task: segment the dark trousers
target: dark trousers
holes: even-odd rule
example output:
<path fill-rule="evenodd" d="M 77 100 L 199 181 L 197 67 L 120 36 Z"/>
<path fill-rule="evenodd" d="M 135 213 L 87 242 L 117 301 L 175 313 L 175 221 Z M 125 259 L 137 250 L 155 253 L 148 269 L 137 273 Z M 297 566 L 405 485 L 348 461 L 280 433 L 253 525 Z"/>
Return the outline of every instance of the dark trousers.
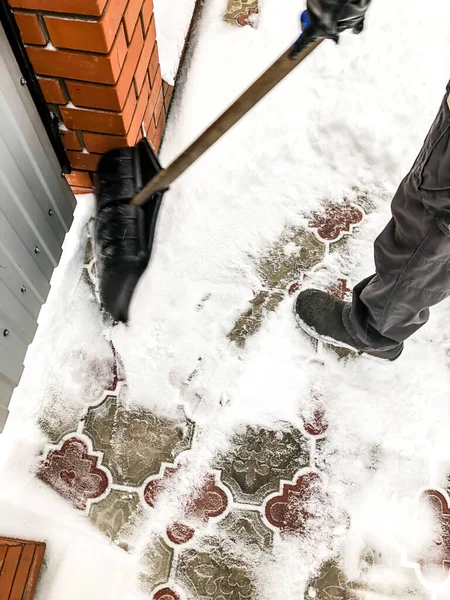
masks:
<path fill-rule="evenodd" d="M 450 296 L 450 112 L 448 102 L 450 83 L 436 118 L 426 138 L 423 146 L 411 170 L 401 183 L 392 203 L 392 219 L 376 240 L 374 246 L 376 274 L 360 282 L 354 289 L 352 305 L 344 310 L 343 321 L 348 332 L 370 348 L 377 349 L 388 349 L 407 339 L 426 323 L 429 317 L 429 308 Z"/>

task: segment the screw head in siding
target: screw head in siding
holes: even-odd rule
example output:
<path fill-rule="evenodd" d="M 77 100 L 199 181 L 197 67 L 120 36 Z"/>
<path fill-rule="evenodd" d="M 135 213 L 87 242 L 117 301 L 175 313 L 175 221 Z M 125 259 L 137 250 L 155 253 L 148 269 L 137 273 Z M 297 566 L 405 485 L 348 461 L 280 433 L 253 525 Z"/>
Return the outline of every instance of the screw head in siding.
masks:
<path fill-rule="evenodd" d="M 39 254 L 40 253 L 40 249 L 37 245 L 34 250 L 35 254 Z"/>
<path fill-rule="evenodd" d="M 24 293 L 28 290 L 27 289 L 25 285 L 22 285 L 21 288 L 21 292 Z"/>
<path fill-rule="evenodd" d="M 23 76 L 22 78 L 21 76 L 20 81 L 21 86 L 26 86 L 27 84 L 27 82 L 25 78 Z"/>
<path fill-rule="evenodd" d="M 55 215 L 54 214 L 54 211 L 51 209 L 48 210 L 48 215 L 51 216 Z"/>
<path fill-rule="evenodd" d="M 4 329 L 3 334 L 4 337 L 8 337 L 10 335 L 10 331 L 8 329 Z"/>

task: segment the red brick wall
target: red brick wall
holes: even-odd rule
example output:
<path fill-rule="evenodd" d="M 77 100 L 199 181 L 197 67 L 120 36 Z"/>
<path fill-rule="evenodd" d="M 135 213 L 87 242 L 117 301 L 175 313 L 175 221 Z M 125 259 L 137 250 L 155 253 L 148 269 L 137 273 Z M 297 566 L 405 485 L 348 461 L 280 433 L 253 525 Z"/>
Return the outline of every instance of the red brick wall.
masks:
<path fill-rule="evenodd" d="M 59 115 L 63 124 L 61 136 L 73 169 L 72 174 L 67 177 L 75 193 L 90 191 L 92 187 L 92 174 L 102 153 L 112 148 L 135 144 L 145 133 L 156 151 L 159 149 L 173 88 L 162 80 L 160 71 L 153 4 L 153 0 L 9 0 L 43 93 L 52 110 Z"/>

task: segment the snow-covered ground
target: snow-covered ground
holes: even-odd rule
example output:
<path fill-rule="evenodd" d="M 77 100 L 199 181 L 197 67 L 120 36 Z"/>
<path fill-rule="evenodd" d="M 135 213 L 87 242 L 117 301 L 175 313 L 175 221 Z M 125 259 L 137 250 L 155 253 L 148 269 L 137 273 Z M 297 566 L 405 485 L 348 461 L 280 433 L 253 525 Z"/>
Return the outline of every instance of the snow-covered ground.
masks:
<path fill-rule="evenodd" d="M 242 425 L 277 427 L 281 420 L 297 427 L 300 415 L 310 412 L 313 387 L 323 400 L 328 424 L 326 462 L 321 466 L 328 480 L 332 505 L 350 517 L 351 529 L 343 538 L 330 524 L 284 545 L 259 574 L 259 600 L 294 600 L 302 580 L 329 554 L 338 537 L 349 574 L 366 544 L 397 555 L 402 567 L 417 571 L 419 582 L 424 582 L 417 560 L 434 537 L 431 515 L 417 499 L 423 489 L 439 489 L 445 498 L 450 456 L 449 302 L 434 309 L 429 323 L 408 343 L 401 359 L 390 365 L 364 359 L 340 361 L 325 348 L 315 349 L 296 327 L 288 294 L 240 349 L 226 337 L 262 283 L 256 265 L 267 249 L 277 242 L 285 229 L 301 227 L 325 201 L 356 200 L 356 189 L 367 194 L 370 206 L 361 225 L 347 241 L 347 252 L 328 252 L 320 285 L 325 287 L 344 275 L 352 285 L 373 271 L 372 242 L 389 218 L 389 202 L 401 178 L 409 170 L 437 109 L 450 73 L 450 4 L 445 0 L 374 0 L 363 36 L 344 35 L 339 46 L 327 42 L 179 180 L 165 196 L 151 265 L 141 280 L 132 304 L 130 326 L 117 326 L 110 335 L 125 365 L 129 403 L 172 417 L 182 403 L 189 417 L 202 427 L 196 449 L 197 465 L 206 465 Z M 35 425 L 40 415 L 51 410 L 62 419 L 83 414 L 85 397 L 102 384 L 97 374 L 84 373 L 83 367 L 103 352 L 101 322 L 87 290 L 78 280 L 85 240 L 84 227 L 92 207 L 82 198 L 37 336 L 27 358 L 26 372 L 14 399 L 10 420 L 3 436 L 0 532 L 49 540 L 49 566 L 44 582 L 51 586 L 58 574 L 58 560 L 51 546 L 63 546 L 59 524 L 72 528 L 75 537 L 85 535 L 84 548 L 102 544 L 77 514 L 57 500 L 33 499 L 46 492 L 30 473 L 37 463 L 36 454 L 46 441 Z M 261 0 L 258 28 L 234 28 L 222 22 L 223 0 L 206 2 L 187 81 L 171 114 L 160 160 L 167 165 L 297 37 L 301 5 L 295 0 Z M 13 504 L 21 494 L 24 508 L 35 515 L 20 519 L 2 507 Z M 449 588 L 426 583 L 426 596 L 450 599 Z M 128 574 L 129 558 L 123 552 L 123 571 Z M 39 599 L 49 598 L 44 584 Z M 399 566 L 393 577 L 405 574 Z M 149 536 L 154 525 L 146 523 Z"/>
<path fill-rule="evenodd" d="M 222 393 L 232 397 L 232 407 L 221 414 L 221 421 L 269 423 L 275 419 L 290 419 L 296 414 L 305 373 L 303 356 L 310 354 L 309 342 L 297 332 L 291 313 L 291 300 L 286 300 L 241 353 L 230 345 L 225 335 L 260 284 L 253 259 L 280 236 L 285 226 L 296 225 L 321 206 L 324 199 L 340 201 L 355 188 L 367 191 L 376 209 L 366 219 L 362 230 L 351 242 L 351 264 L 345 266 L 353 284 L 373 271 L 372 242 L 390 217 L 390 200 L 401 178 L 408 172 L 437 110 L 450 74 L 450 31 L 446 25 L 450 4 L 437 0 L 431 12 L 425 0 L 374 0 L 364 36 L 345 35 L 338 46 L 327 42 L 179 180 L 166 196 L 160 218 L 153 262 L 139 284 L 132 306 L 130 327 L 117 327 L 112 338 L 124 361 L 133 395 L 140 403 L 177 403 L 178 387 L 172 383 L 189 375 L 199 356 L 208 356 L 199 378 L 205 405 L 201 412 L 215 411 Z M 444 458 L 448 453 L 446 424 L 450 415 L 448 378 L 445 349 L 448 303 L 434 309 L 431 321 L 407 346 L 403 359 L 392 365 L 374 365 L 363 360 L 335 366 L 326 376 L 335 376 L 341 392 L 329 401 L 347 423 L 340 446 L 343 450 L 354 434 L 382 440 L 390 446 Z M 207 4 L 198 35 L 196 51 L 179 106 L 174 107 L 162 152 L 164 165 L 186 147 L 200 131 L 278 56 L 298 33 L 299 2 L 287 0 L 281 9 L 275 0 L 263 2 L 258 30 L 230 28 L 220 20 L 223 2 L 216 0 Z M 202 312 L 194 310 L 206 294 L 212 294 Z M 342 267 L 330 258 L 331 277 Z"/>

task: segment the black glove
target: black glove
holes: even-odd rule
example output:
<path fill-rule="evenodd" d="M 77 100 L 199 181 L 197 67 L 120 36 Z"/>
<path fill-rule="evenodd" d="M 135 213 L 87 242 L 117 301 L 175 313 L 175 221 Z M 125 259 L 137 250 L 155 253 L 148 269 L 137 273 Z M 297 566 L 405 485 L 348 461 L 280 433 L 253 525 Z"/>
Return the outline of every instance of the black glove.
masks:
<path fill-rule="evenodd" d="M 312 28 L 315 34 L 321 36 L 330 38 L 338 42 L 339 34 L 348 29 L 352 29 L 354 33 L 361 33 L 364 27 L 364 22 L 365 14 L 370 4 L 371 0 L 307 0 L 307 9 Z"/>

